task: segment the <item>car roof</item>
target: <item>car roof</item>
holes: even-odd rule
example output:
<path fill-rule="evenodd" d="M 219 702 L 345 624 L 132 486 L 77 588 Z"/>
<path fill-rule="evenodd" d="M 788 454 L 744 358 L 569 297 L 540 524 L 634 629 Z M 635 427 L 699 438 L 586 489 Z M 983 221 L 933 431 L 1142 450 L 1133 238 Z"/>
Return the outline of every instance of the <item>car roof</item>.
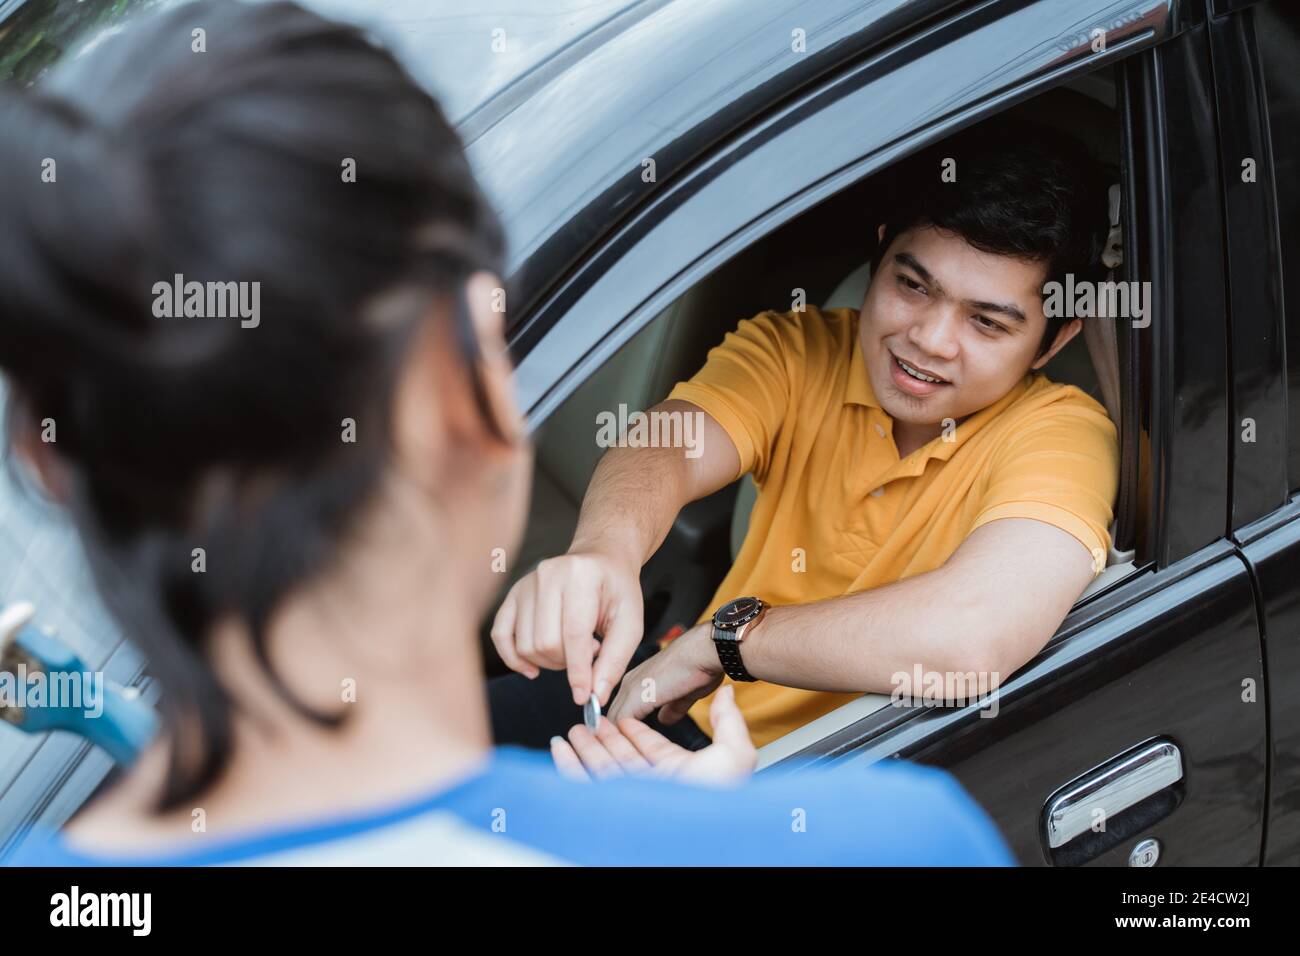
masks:
<path fill-rule="evenodd" d="M 485 104 L 497 98 L 523 78 L 595 32 L 607 35 L 621 14 L 645 0 L 477 0 L 471 5 L 462 0 L 386 0 L 380 5 L 371 0 L 299 0 L 320 14 L 366 27 L 393 49 L 418 81 L 437 96 L 450 121 L 461 126 Z"/>
<path fill-rule="evenodd" d="M 644 0 L 620 11 L 535 65 L 464 116 L 459 127 L 475 171 L 502 218 L 510 240 L 508 272 L 512 290 L 512 325 L 603 236 L 649 199 L 657 188 L 713 147 L 870 49 L 957 4 L 957 0 L 744 0 Z M 803 30 L 806 52 L 794 52 L 795 30 Z M 654 182 L 647 182 L 647 160 L 654 160 Z"/>

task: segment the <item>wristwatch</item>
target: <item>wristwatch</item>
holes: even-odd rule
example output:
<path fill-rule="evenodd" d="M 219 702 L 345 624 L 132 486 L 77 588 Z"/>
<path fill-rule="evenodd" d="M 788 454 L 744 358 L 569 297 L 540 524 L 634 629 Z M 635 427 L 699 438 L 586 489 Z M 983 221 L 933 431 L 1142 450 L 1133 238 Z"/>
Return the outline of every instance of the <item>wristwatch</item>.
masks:
<path fill-rule="evenodd" d="M 742 659 L 740 646 L 749 632 L 760 622 L 766 613 L 768 605 L 759 598 L 750 596 L 736 599 L 724 605 L 715 612 L 712 621 L 712 636 L 725 674 L 734 681 L 752 682 L 758 680 L 747 672 Z"/>

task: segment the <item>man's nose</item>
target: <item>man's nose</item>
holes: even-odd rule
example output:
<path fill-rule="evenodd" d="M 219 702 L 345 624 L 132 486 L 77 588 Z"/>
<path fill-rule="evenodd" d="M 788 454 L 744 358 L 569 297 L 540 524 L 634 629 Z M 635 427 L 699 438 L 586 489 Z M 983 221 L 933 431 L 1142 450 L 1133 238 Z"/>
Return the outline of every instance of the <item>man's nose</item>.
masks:
<path fill-rule="evenodd" d="M 958 353 L 958 338 L 962 314 L 959 308 L 941 308 L 933 310 L 925 317 L 911 326 L 908 333 L 908 339 L 924 354 L 917 357 L 917 361 L 923 362 L 925 357 L 932 357 L 948 361 L 954 360 Z"/>

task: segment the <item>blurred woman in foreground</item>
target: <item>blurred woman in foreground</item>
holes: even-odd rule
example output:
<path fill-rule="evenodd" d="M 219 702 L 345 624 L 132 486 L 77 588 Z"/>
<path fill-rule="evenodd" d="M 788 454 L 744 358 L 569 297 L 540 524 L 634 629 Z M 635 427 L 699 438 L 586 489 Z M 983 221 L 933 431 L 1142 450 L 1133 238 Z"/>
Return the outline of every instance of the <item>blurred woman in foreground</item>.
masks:
<path fill-rule="evenodd" d="M 36 834 L 14 863 L 1009 863 L 994 827 L 946 774 L 901 765 L 742 783 L 755 759 L 740 713 L 720 694 L 712 747 L 686 752 L 641 726 L 602 727 L 603 741 L 636 773 L 590 785 L 559 777 L 545 756 L 492 746 L 476 628 L 500 582 L 491 570 L 493 549 L 514 553 L 525 518 L 531 460 L 513 401 L 495 290 L 501 286 L 503 236 L 441 111 L 386 52 L 355 31 L 287 4 L 192 3 L 141 20 L 62 66 L 32 93 L 0 99 L 0 365 L 10 383 L 9 434 L 19 457 L 74 520 L 107 605 L 145 655 L 161 685 L 163 733 L 124 779 L 57 834 Z M 176 310 L 176 286 L 205 290 L 192 305 Z M 208 52 L 191 52 L 191 30 L 205 28 Z M 817 823 L 791 838 L 794 809 Z M 56 422 L 56 442 L 41 441 L 45 421 Z M 239 309 L 211 306 L 237 292 Z"/>

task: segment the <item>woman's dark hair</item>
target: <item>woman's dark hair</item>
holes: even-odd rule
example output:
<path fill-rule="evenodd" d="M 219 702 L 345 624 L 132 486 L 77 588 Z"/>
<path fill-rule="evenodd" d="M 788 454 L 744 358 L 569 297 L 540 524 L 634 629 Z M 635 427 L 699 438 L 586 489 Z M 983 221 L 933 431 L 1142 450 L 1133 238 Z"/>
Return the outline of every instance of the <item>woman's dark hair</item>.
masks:
<path fill-rule="evenodd" d="M 158 809 L 179 806 L 217 780 L 230 758 L 232 702 L 203 658 L 203 641 L 217 620 L 232 614 L 249 626 L 258 658 L 279 690 L 301 713 L 328 724 L 339 720 L 298 702 L 270 667 L 265 642 L 267 622 L 287 593 L 324 567 L 382 475 L 390 451 L 387 412 L 407 341 L 436 301 L 452 303 L 459 347 L 481 410 L 492 429 L 464 299 L 464 280 L 478 268 L 502 275 L 503 230 L 474 181 L 460 141 L 439 107 L 384 50 L 355 28 L 328 21 L 291 3 L 247 4 L 206 0 L 143 17 L 57 69 L 30 91 L 0 96 L 0 365 L 10 381 L 9 435 L 52 419 L 57 457 L 68 477 L 67 502 L 103 597 L 162 685 L 160 710 L 171 741 L 171 766 Z M 255 325 L 236 316 L 162 317 L 155 284 L 257 283 L 261 310 Z M 195 572 L 195 548 L 204 549 L 205 571 Z M 355 422 L 354 441 L 344 441 L 344 419 Z"/>
<path fill-rule="evenodd" d="M 961 132 L 903 161 L 886 175 L 881 193 L 889 197 L 884 215 L 885 232 L 873 259 L 873 276 L 878 274 L 884 253 L 898 236 L 915 227 L 932 226 L 961 236 L 967 243 L 985 252 L 1047 263 L 1046 281 L 1064 282 L 1066 273 L 1074 273 L 1077 281 L 1095 281 L 1101 277 L 1100 260 L 1109 229 L 1107 185 L 1100 166 L 1089 157 L 1086 147 L 1063 133 L 1010 117 L 1000 117 Z M 1047 351 L 1067 317 L 1049 317 L 1038 355 Z M 943 180 L 945 168 L 953 172 L 952 182 Z"/>

